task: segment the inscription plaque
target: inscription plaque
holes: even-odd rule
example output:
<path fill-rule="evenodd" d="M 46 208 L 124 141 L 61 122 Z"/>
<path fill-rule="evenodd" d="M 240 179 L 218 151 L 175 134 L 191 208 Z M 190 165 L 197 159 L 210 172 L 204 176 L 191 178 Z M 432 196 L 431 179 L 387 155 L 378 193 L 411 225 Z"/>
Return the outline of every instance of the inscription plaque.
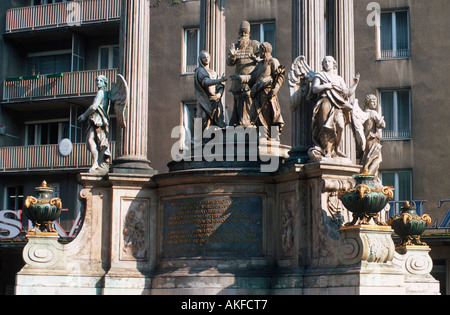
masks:
<path fill-rule="evenodd" d="M 217 197 L 205 197 L 174 199 L 164 201 L 164 229 L 163 258 L 192 257 L 257 257 L 263 255 L 262 228 L 263 197 L 255 197 L 219 196 Z"/>

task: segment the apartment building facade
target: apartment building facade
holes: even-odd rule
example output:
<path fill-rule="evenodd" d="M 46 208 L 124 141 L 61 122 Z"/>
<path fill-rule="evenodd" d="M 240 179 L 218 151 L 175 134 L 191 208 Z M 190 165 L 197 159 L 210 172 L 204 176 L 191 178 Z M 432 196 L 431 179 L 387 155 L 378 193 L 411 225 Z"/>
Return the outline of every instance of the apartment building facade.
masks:
<path fill-rule="evenodd" d="M 18 210 L 23 207 L 23 197 L 34 194 L 34 187 L 45 179 L 62 198 L 65 210 L 60 221 L 61 228 L 68 233 L 73 227 L 79 214 L 77 175 L 89 169 L 91 161 L 85 145 L 85 126 L 77 121 L 77 117 L 91 104 L 96 91 L 94 78 L 102 73 L 113 83 L 117 72 L 121 8 L 119 0 L 15 0 L 0 3 L 0 30 L 3 34 L 0 46 L 2 97 L 0 109 L 0 199 L 3 209 Z M 445 86 L 450 80 L 445 68 L 450 41 L 439 35 L 439 31 L 450 29 L 446 15 L 450 10 L 448 0 L 379 0 L 374 8 L 369 0 L 354 1 L 356 71 L 362 75 L 356 97 L 362 102 L 368 94 L 377 94 L 388 126 L 383 132 L 383 162 L 380 169 L 384 185 L 396 186 L 396 200 L 420 200 L 421 209 L 432 216 L 434 229 L 428 232 L 436 271 L 435 275 L 441 282 L 444 291 L 449 287 L 450 254 L 447 233 L 449 226 L 445 200 L 450 198 L 449 159 L 450 137 L 445 129 L 450 113 L 446 108 Z M 191 128 L 190 122 L 195 114 L 195 101 L 193 75 L 204 39 L 201 27 L 204 18 L 201 0 L 185 0 L 176 5 L 164 0 L 151 10 L 150 85 L 148 154 L 153 168 L 166 173 L 172 147 L 179 139 L 171 137 L 173 127 Z M 295 38 L 298 15 L 294 14 L 299 0 L 227 0 L 224 8 L 226 47 L 238 41 L 239 26 L 242 20 L 250 21 L 253 39 L 270 42 L 274 48 L 274 55 L 287 69 L 296 57 L 302 53 Z M 292 129 L 288 87 L 286 83 L 278 93 L 286 125 L 280 138 L 283 144 L 291 145 Z M 7 272 L 8 259 L 2 258 L 2 272 L 9 276 L 0 293 L 4 293 L 14 271 Z M 231 115 L 233 96 L 228 92 L 223 99 Z M 379 20 L 373 20 L 371 14 L 379 8 Z M 228 77 L 235 71 L 232 67 L 224 67 Z M 326 38 L 324 56 L 331 51 Z M 7 245 L 0 252 L 10 252 L 14 246 Z M 70 139 L 69 149 L 65 147 L 63 139 Z M 113 131 L 110 136 L 114 150 L 115 135 Z M 329 7 L 331 0 L 324 0 L 324 6 Z"/>

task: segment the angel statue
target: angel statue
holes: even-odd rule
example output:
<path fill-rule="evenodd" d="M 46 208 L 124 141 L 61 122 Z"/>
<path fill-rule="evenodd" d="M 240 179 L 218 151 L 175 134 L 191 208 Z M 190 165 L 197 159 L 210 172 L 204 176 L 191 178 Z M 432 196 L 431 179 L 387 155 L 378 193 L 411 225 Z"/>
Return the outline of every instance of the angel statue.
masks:
<path fill-rule="evenodd" d="M 346 158 L 345 154 L 340 150 L 343 132 L 346 125 L 350 123 L 351 119 L 351 114 L 353 106 L 350 102 L 350 98 L 355 92 L 360 78 L 359 74 L 355 76 L 353 85 L 349 88 L 342 77 L 336 74 L 337 66 L 335 59 L 331 56 L 327 56 L 323 59 L 322 66 L 322 72 L 314 73 L 306 63 L 305 58 L 301 56 L 295 60 L 290 73 L 291 110 L 295 111 L 304 101 L 312 101 L 315 105 L 313 112 L 312 123 L 312 135 L 315 146 L 309 150 L 308 154 L 312 159 L 324 157 L 341 157 Z"/>
<path fill-rule="evenodd" d="M 379 107 L 377 97 L 371 93 L 365 100 L 365 109 L 363 112 L 356 99 L 353 105 L 352 119 L 357 146 L 357 157 L 361 157 L 361 163 L 363 166 L 363 170 L 369 174 L 374 175 L 377 181 L 381 184 L 378 172 L 379 166 L 382 161 L 381 151 L 382 147 L 380 139 L 379 130 L 387 127 L 383 117 L 379 113 Z"/>
<path fill-rule="evenodd" d="M 306 102 L 311 102 L 313 95 L 311 86 L 313 81 L 316 74 L 309 66 L 306 62 L 305 56 L 299 56 L 293 63 L 290 71 L 288 75 L 289 86 L 290 96 L 291 111 L 294 112 L 302 106 L 304 106 Z"/>
<path fill-rule="evenodd" d="M 108 83 L 108 79 L 102 74 L 95 79 L 98 90 L 97 94 L 92 104 L 78 119 L 81 122 L 88 121 L 87 135 L 86 138 L 88 149 L 91 153 L 93 158 L 93 164 L 89 171 L 90 174 L 104 175 L 109 172 L 109 165 L 111 158 L 111 154 L 108 140 L 110 117 L 109 119 L 111 104 L 112 103 L 116 114 L 118 126 L 126 128 L 125 113 L 129 99 L 129 89 L 127 84 L 122 75 L 118 74 L 117 81 L 113 86 L 111 90 L 107 91 Z"/>

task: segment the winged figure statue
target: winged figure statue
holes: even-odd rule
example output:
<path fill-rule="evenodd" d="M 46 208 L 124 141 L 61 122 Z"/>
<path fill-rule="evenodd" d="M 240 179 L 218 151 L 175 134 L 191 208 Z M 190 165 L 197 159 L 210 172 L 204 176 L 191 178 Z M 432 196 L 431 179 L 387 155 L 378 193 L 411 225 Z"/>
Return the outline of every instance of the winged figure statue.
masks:
<path fill-rule="evenodd" d="M 99 175 L 106 175 L 109 171 L 109 165 L 111 158 L 111 154 L 109 146 L 108 138 L 110 122 L 110 109 L 112 104 L 117 117 L 117 122 L 122 128 L 126 128 L 126 115 L 129 99 L 129 89 L 125 79 L 122 75 L 118 74 L 116 83 L 114 83 L 112 89 L 108 91 L 108 80 L 106 76 L 100 75 L 95 79 L 98 91 L 92 105 L 77 119 L 81 122 L 88 121 L 87 136 L 86 135 L 88 149 L 91 153 L 93 158 L 93 164 L 88 173 Z"/>
<path fill-rule="evenodd" d="M 312 83 L 316 74 L 307 63 L 305 56 L 300 56 L 295 59 L 292 65 L 288 76 L 291 106 L 291 111 L 294 112 L 306 101 L 311 101 L 313 96 L 312 91 Z"/>
<path fill-rule="evenodd" d="M 328 158 L 347 158 L 345 154 L 340 150 L 343 133 L 345 126 L 351 122 L 351 117 L 352 105 L 350 99 L 355 92 L 360 78 L 359 74 L 354 77 L 354 83 L 349 88 L 343 78 L 337 74 L 337 61 L 331 56 L 327 56 L 323 59 L 321 72 L 315 73 L 307 63 L 304 56 L 300 56 L 293 62 L 289 75 L 289 79 L 291 103 L 291 110 L 295 111 L 307 102 L 312 102 L 314 106 L 312 120 L 312 140 L 315 145 L 308 152 L 311 159 Z"/>
<path fill-rule="evenodd" d="M 128 85 L 125 79 L 122 75 L 118 74 L 116 81 L 112 88 L 108 93 L 109 100 L 114 103 L 114 111 L 116 115 L 117 122 L 121 128 L 126 128 L 126 112 L 128 104 L 130 98 L 130 94 Z"/>

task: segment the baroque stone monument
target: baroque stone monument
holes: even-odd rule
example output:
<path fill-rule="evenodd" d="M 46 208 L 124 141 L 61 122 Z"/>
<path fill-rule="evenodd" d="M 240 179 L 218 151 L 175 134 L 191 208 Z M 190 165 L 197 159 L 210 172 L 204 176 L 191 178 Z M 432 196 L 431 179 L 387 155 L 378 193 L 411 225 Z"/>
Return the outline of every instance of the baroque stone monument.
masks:
<path fill-rule="evenodd" d="M 222 38 L 218 37 L 224 29 L 225 1 L 202 0 L 202 33 L 205 37 L 195 84 L 198 102 L 204 112 L 198 128 L 214 135 L 211 143 L 193 145 L 188 161 L 169 162 L 169 173 L 160 174 L 151 169 L 147 156 L 149 0 L 123 0 L 121 56 L 123 77 L 129 88 L 129 101 L 124 114 L 124 126 L 120 133 L 117 156 L 111 171 L 105 174 L 79 174 L 84 220 L 80 233 L 71 243 L 62 245 L 54 234 L 33 236 L 24 250 L 25 267 L 18 273 L 16 293 L 21 294 L 276 294 L 438 294 L 438 283 L 430 275 L 428 249 L 396 249 L 392 237 L 393 229 L 378 217 L 392 193 L 389 187 L 380 187 L 375 178 L 381 157 L 377 133 L 383 126 L 382 116 L 375 112 L 375 100 L 368 98 L 366 109 L 361 109 L 353 96 L 359 76 L 354 83 L 353 0 L 332 0 L 330 24 L 335 31 L 332 43 L 336 58 L 324 58 L 324 0 L 295 0 L 294 20 L 299 21 L 295 56 L 300 56 L 293 63 L 288 75 L 294 120 L 293 148 L 288 156 L 286 147 L 271 151 L 283 124 L 277 95 L 286 75 L 278 60 L 272 57 L 270 43 L 259 43 L 253 70 L 236 73 L 230 78 L 250 100 L 254 110 L 255 125 L 246 126 L 244 138 L 229 131 L 236 131 L 235 125 L 228 126 L 220 114 L 226 77 L 222 76 L 226 50 Z M 276 168 L 264 170 L 261 161 L 264 156 L 272 157 Z M 427 264 L 425 268 L 410 268 L 410 257 Z M 366 171 L 356 163 L 356 143 Z M 250 57 L 249 47 L 240 46 L 243 59 Z M 236 107 L 248 108 L 247 99 L 236 101 Z M 211 157 L 232 158 L 221 162 L 207 160 Z M 240 32 L 247 34 L 247 23 L 242 23 Z M 240 54 L 230 48 L 229 57 Z M 245 119 L 241 118 L 240 127 L 244 131 Z"/>

